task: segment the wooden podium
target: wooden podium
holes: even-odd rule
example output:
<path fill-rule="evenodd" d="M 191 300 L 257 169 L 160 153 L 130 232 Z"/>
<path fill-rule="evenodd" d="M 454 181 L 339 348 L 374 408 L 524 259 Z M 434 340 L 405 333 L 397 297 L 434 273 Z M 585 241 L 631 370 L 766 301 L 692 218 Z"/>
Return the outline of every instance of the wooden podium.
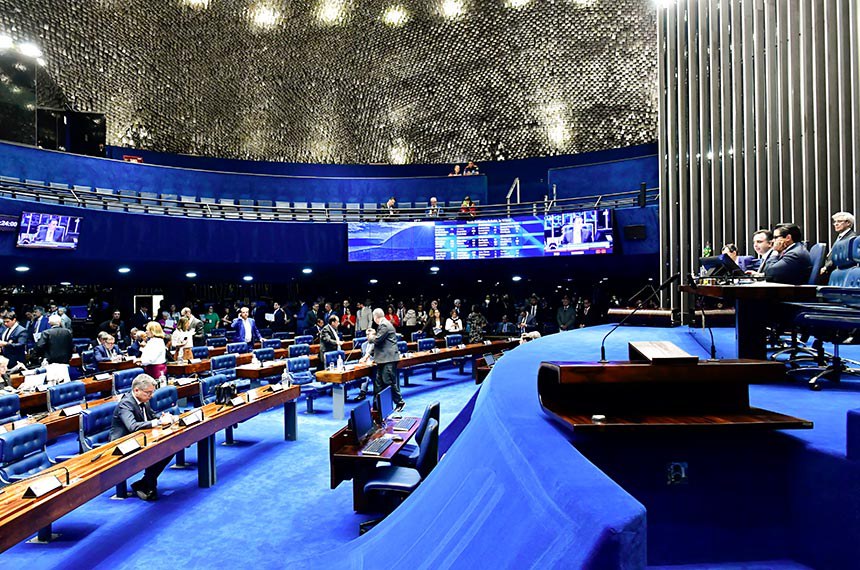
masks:
<path fill-rule="evenodd" d="M 785 377 L 784 365 L 776 362 L 749 360 L 702 361 L 667 342 L 630 342 L 630 361 L 610 362 L 542 362 L 538 374 L 538 391 L 542 410 L 563 426 L 576 432 L 605 432 L 665 429 L 811 429 L 813 422 L 749 406 L 748 384 L 777 382 Z"/>

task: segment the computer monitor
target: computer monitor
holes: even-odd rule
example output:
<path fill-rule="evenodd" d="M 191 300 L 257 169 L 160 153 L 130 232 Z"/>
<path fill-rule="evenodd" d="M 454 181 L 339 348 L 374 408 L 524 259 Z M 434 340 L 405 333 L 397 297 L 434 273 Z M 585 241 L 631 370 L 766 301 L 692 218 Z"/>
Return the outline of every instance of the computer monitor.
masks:
<path fill-rule="evenodd" d="M 711 277 L 725 276 L 736 277 L 746 276 L 744 272 L 734 261 L 731 257 L 726 254 L 721 254 L 718 256 L 706 257 L 700 258 L 700 265 L 706 269 L 706 276 Z"/>
<path fill-rule="evenodd" d="M 380 415 L 381 420 L 383 421 L 393 413 L 393 402 L 392 391 L 390 387 L 387 387 L 376 396 L 376 408 Z"/>
<path fill-rule="evenodd" d="M 355 436 L 357 445 L 362 445 L 369 435 L 373 433 L 375 426 L 372 419 L 370 402 L 364 400 L 350 411 L 350 426 Z"/>
<path fill-rule="evenodd" d="M 483 355 L 483 357 L 485 361 L 486 366 L 491 367 L 494 365 L 495 360 L 492 354 L 488 353 Z"/>

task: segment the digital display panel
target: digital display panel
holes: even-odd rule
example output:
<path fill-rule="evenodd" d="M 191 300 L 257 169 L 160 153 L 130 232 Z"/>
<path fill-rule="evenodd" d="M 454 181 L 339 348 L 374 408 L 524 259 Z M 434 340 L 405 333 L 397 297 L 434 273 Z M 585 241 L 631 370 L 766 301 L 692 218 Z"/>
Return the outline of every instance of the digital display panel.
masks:
<path fill-rule="evenodd" d="M 593 210 L 546 215 L 544 219 L 544 231 L 545 255 L 550 256 L 600 254 L 612 253 L 614 241 L 612 229 L 612 211 L 608 209 Z"/>
<path fill-rule="evenodd" d="M 76 249 L 79 237 L 80 217 L 42 213 L 22 212 L 19 227 L 17 246 L 24 248 L 62 249 Z"/>
<path fill-rule="evenodd" d="M 613 246 L 611 210 L 602 209 L 574 213 L 467 220 L 444 220 L 413 222 L 352 222 L 348 224 L 348 261 L 410 261 L 433 260 L 469 260 L 611 253 Z"/>

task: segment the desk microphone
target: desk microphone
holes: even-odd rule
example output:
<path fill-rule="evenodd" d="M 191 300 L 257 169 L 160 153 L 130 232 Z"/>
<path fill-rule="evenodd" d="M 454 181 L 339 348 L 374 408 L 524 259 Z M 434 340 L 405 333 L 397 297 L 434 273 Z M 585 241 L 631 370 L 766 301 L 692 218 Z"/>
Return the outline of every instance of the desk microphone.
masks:
<path fill-rule="evenodd" d="M 667 279 L 647 298 L 630 313 L 626 316 L 618 323 L 603 337 L 600 348 L 601 356 L 600 363 L 607 363 L 606 357 L 605 344 L 606 339 L 619 327 L 655 297 L 663 290 L 680 278 L 680 271 Z"/>
<path fill-rule="evenodd" d="M 706 315 L 704 306 L 701 307 L 702 319 L 702 326 L 708 330 L 710 334 L 711 345 L 710 346 L 710 360 L 716 360 L 716 350 L 712 328 L 706 324 Z M 688 274 L 689 286 L 696 291 L 698 288 L 695 278 L 693 274 Z M 694 307 L 698 296 L 695 292 L 694 292 Z"/>

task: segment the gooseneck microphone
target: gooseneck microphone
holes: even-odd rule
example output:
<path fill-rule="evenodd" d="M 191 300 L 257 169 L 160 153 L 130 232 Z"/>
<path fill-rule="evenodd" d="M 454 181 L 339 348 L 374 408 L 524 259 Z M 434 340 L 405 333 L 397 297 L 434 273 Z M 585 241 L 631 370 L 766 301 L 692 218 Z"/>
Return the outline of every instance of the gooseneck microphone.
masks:
<path fill-rule="evenodd" d="M 708 330 L 710 334 L 710 339 L 711 343 L 710 348 L 710 360 L 716 360 L 716 351 L 713 332 L 711 327 L 706 324 L 706 315 L 704 306 L 701 306 L 702 320 L 702 326 Z M 698 287 L 693 274 L 688 274 L 688 278 L 689 284 L 695 291 Z M 698 295 L 694 293 L 694 307 L 698 296 Z"/>
<path fill-rule="evenodd" d="M 655 297 L 672 283 L 680 278 L 680 272 L 673 275 L 660 284 L 660 286 L 647 298 L 630 313 L 626 316 L 618 323 L 603 337 L 600 349 L 601 356 L 600 363 L 607 363 L 606 357 L 605 344 L 606 339 L 618 328 Z"/>

